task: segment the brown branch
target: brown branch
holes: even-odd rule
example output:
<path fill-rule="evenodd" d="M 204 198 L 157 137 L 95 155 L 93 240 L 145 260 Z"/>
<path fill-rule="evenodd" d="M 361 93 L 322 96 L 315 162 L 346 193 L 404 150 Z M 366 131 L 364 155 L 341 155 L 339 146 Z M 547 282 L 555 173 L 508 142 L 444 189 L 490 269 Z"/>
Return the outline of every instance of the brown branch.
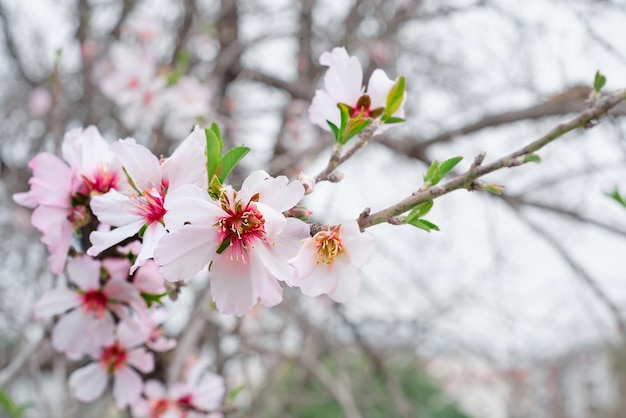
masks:
<path fill-rule="evenodd" d="M 524 157 L 534 153 L 553 141 L 567 133 L 578 128 L 587 128 L 593 126 L 614 107 L 626 99 L 626 89 L 600 98 L 591 106 L 585 110 L 576 117 L 565 123 L 558 125 L 545 135 L 520 149 L 489 164 L 482 166 L 482 159 L 474 164 L 468 171 L 443 184 L 421 190 L 390 207 L 380 211 L 357 219 L 361 228 L 366 228 L 383 222 L 396 223 L 397 217 L 420 204 L 434 199 L 455 190 L 463 188 L 473 190 L 474 181 L 485 175 L 503 168 L 509 168 L 521 165 L 527 162 Z"/>
<path fill-rule="evenodd" d="M 110 35 L 113 39 L 117 40 L 121 37 L 122 28 L 128 16 L 132 11 L 136 5 L 136 1 L 132 0 L 123 0 L 122 10 L 112 30 L 111 31 Z"/>

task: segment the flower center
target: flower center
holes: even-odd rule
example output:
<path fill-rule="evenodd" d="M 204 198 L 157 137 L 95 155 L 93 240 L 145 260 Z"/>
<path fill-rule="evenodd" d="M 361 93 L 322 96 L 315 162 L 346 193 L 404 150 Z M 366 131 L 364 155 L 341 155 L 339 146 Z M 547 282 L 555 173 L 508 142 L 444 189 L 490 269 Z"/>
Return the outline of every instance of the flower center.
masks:
<path fill-rule="evenodd" d="M 102 353 L 99 359 L 103 366 L 108 372 L 109 374 L 113 374 L 121 368 L 127 363 L 128 358 L 128 354 L 126 349 L 118 343 L 112 345 L 105 348 Z"/>
<path fill-rule="evenodd" d="M 102 318 L 106 311 L 107 303 L 107 298 L 105 294 L 100 290 L 90 290 L 81 296 L 81 305 L 84 312 L 88 313 L 92 313 L 97 319 Z"/>
<path fill-rule="evenodd" d="M 177 403 L 179 408 L 184 411 L 188 410 L 192 408 L 192 396 L 190 395 L 186 395 L 178 399 Z"/>
<path fill-rule="evenodd" d="M 99 168 L 99 169 L 90 180 L 87 176 L 83 176 L 83 179 L 88 189 L 87 195 L 91 193 L 91 192 L 95 192 L 99 194 L 103 194 L 109 191 L 110 189 L 115 188 L 118 182 L 118 178 L 115 172 L 111 172 L 108 166 L 104 165 Z"/>
<path fill-rule="evenodd" d="M 316 249 L 317 263 L 331 264 L 333 262 L 337 255 L 343 252 L 343 246 L 339 236 L 341 224 L 337 226 L 327 231 L 321 231 L 315 234 L 314 239 L 316 242 Z"/>
<path fill-rule="evenodd" d="M 90 217 L 85 206 L 83 205 L 79 205 L 72 207 L 68 210 L 67 219 L 73 224 L 75 228 L 80 228 L 88 224 L 90 220 Z"/>
<path fill-rule="evenodd" d="M 133 205 L 139 215 L 143 216 L 148 223 L 160 222 L 167 211 L 164 207 L 164 193 L 153 187 L 143 191 L 141 195 L 135 197 Z"/>
<path fill-rule="evenodd" d="M 255 204 L 252 200 L 243 206 L 241 201 L 236 201 L 232 205 L 228 196 L 224 195 L 222 198 L 222 207 L 229 215 L 219 219 L 215 226 L 219 226 L 218 233 L 218 241 L 221 243 L 216 251 L 220 254 L 228 248 L 231 254 L 231 259 L 246 262 L 245 252 L 250 248 L 252 248 L 255 240 L 265 240 L 265 221 L 262 214 L 258 210 Z"/>
<path fill-rule="evenodd" d="M 380 107 L 372 109 L 371 106 L 371 99 L 368 94 L 364 94 L 359 97 L 355 106 L 351 107 L 350 118 L 357 118 L 360 114 L 364 118 L 376 118 L 380 116 L 384 110 L 384 108 Z"/>

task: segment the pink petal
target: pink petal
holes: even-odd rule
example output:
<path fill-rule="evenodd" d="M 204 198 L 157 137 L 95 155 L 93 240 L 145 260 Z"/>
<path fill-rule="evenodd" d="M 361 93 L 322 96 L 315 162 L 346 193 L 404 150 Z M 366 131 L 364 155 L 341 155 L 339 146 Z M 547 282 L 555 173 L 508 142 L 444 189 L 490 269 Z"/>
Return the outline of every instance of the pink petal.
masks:
<path fill-rule="evenodd" d="M 367 93 L 370 97 L 371 101 L 371 108 L 384 107 L 386 106 L 387 97 L 391 89 L 396 81 L 389 79 L 385 72 L 380 69 L 375 69 L 371 76 L 367 88 Z"/>
<path fill-rule="evenodd" d="M 86 338 L 88 318 L 79 308 L 63 316 L 55 326 L 52 332 L 52 345 L 57 351 L 66 353 L 67 357 L 73 360 L 78 360 L 85 354 L 89 352 L 93 349 L 88 338 Z"/>
<path fill-rule="evenodd" d="M 86 256 L 78 256 L 73 258 L 68 262 L 67 269 L 67 273 L 69 280 L 78 286 L 81 290 L 86 291 L 100 289 L 100 274 L 101 262 L 93 258 Z"/>
<path fill-rule="evenodd" d="M 115 324 L 112 315 L 108 312 L 107 312 L 100 318 L 91 318 L 91 320 L 87 322 L 86 326 L 87 333 L 86 337 L 88 338 L 92 347 L 102 347 L 107 346 L 113 343 L 115 339 Z"/>
<path fill-rule="evenodd" d="M 154 251 L 154 261 L 161 266 L 160 272 L 169 281 L 187 280 L 192 278 L 210 262 L 217 248 L 215 227 L 202 225 L 186 225 L 178 230 L 169 234 L 161 238 Z"/>
<path fill-rule="evenodd" d="M 125 258 L 105 258 L 102 262 L 102 267 L 108 272 L 110 276 L 110 280 L 114 280 L 118 279 L 125 280 L 128 278 L 131 264 L 129 260 Z"/>
<path fill-rule="evenodd" d="M 73 397 L 83 402 L 91 402 L 100 397 L 104 390 L 108 381 L 108 377 L 106 372 L 99 363 L 92 363 L 73 372 L 69 378 L 69 386 Z"/>
<path fill-rule="evenodd" d="M 145 348 L 141 347 L 128 352 L 128 363 L 132 366 L 144 373 L 148 373 L 154 370 L 154 360 L 153 353 L 148 352 Z"/>
<path fill-rule="evenodd" d="M 31 196 L 27 198 L 25 203 L 32 203 L 33 199 L 39 204 L 63 208 L 69 208 L 70 200 L 73 193 L 73 171 L 62 160 L 54 155 L 47 153 L 41 153 L 36 156 L 29 162 L 29 166 L 33 171 L 33 176 L 29 181 L 31 188 Z"/>
<path fill-rule="evenodd" d="M 192 401 L 191 403 L 199 409 L 207 411 L 212 411 L 217 410 L 220 408 L 225 392 L 225 386 L 223 378 L 213 373 L 209 373 L 201 380 L 197 388 L 192 393 Z"/>
<path fill-rule="evenodd" d="M 177 188 L 171 193 L 166 194 L 165 207 L 168 210 L 164 217 L 165 224 L 170 232 L 178 229 L 186 223 L 197 224 L 214 224 L 219 218 L 227 215 L 214 201 L 210 200 L 205 192 L 193 186 Z"/>
<path fill-rule="evenodd" d="M 130 368 L 128 367 L 123 367 L 115 373 L 113 388 L 113 395 L 117 408 L 121 410 L 137 401 L 140 397 L 142 389 L 142 380 L 139 374 Z"/>
<path fill-rule="evenodd" d="M 159 381 L 155 379 L 150 379 L 144 383 L 144 387 L 143 392 L 147 397 L 154 399 L 158 399 L 166 397 L 167 394 L 165 386 Z"/>
<path fill-rule="evenodd" d="M 79 305 L 80 305 L 80 297 L 72 290 L 65 288 L 56 288 L 42 295 L 35 305 L 34 310 L 35 317 L 38 319 L 45 318 L 49 318 L 55 315 L 60 314 Z"/>
<path fill-rule="evenodd" d="M 347 262 L 339 263 L 337 261 L 332 265 L 338 278 L 335 289 L 328 293 L 330 298 L 339 303 L 345 303 L 355 298 L 358 294 L 360 286 L 360 274 L 359 270 Z"/>
<path fill-rule="evenodd" d="M 263 203 L 270 206 L 279 212 L 283 212 L 292 208 L 304 197 L 304 188 L 299 181 L 293 181 L 289 183 L 288 177 L 280 176 L 275 178 L 270 178 L 263 182 L 258 189 L 260 196 L 259 202 Z"/>
<path fill-rule="evenodd" d="M 283 297 L 283 289 L 275 278 L 266 267 L 266 262 L 270 261 L 273 267 L 281 264 L 288 271 L 291 277 L 292 272 L 292 268 L 283 261 L 281 262 L 278 261 L 274 262 L 273 258 L 269 258 L 262 259 L 261 252 L 255 251 L 250 257 L 251 270 L 255 274 L 250 278 L 252 285 L 252 293 L 253 297 L 261 302 L 263 306 L 270 307 L 274 306 L 282 302 Z M 280 272 L 281 276 L 277 276 L 284 280 L 283 272 Z"/>
<path fill-rule="evenodd" d="M 268 270 L 271 274 L 273 283 L 276 279 L 290 283 L 293 279 L 294 269 L 287 263 L 287 259 L 283 258 L 279 258 L 273 250 L 273 247 L 269 247 L 262 243 L 260 243 L 251 250 L 250 259 L 258 261 L 258 266 L 253 264 L 252 271 L 257 272 L 260 270 Z M 280 300 L 282 300 L 282 288 L 280 294 Z M 274 287 L 280 288 L 277 282 Z"/>
<path fill-rule="evenodd" d="M 147 293 L 155 295 L 166 292 L 166 288 L 164 284 L 164 280 L 159 271 L 159 267 L 153 260 L 148 260 L 145 264 L 138 269 L 133 278 L 133 285 L 141 291 Z"/>
<path fill-rule="evenodd" d="M 131 268 L 131 274 L 135 272 L 142 262 L 153 257 L 154 250 L 159 240 L 168 233 L 160 222 L 153 222 L 148 226 L 144 232 L 141 250 L 137 256 L 135 262 Z"/>
<path fill-rule="evenodd" d="M 313 238 L 306 238 L 302 244 L 297 256 L 289 260 L 289 262 L 296 270 L 295 278 L 292 283 L 287 283 L 298 287 L 300 283 L 309 276 L 318 265 L 316 253 L 316 244 Z"/>
<path fill-rule="evenodd" d="M 40 205 L 34 211 L 31 219 L 33 226 L 43 233 L 41 241 L 46 245 L 50 254 L 48 260 L 51 267 L 51 271 L 56 274 L 61 274 L 64 270 L 72 237 L 74 231 L 73 226 L 67 219 L 67 210 L 63 208 L 58 208 L 44 205 Z"/>
<path fill-rule="evenodd" d="M 336 258 L 332 265 L 328 265 L 323 263 L 317 264 L 315 269 L 306 277 L 301 279 L 298 284 L 303 294 L 314 297 L 332 292 L 337 286 L 337 284 L 340 279 L 337 266 L 340 264 Z M 344 261 L 348 262 L 347 257 Z"/>

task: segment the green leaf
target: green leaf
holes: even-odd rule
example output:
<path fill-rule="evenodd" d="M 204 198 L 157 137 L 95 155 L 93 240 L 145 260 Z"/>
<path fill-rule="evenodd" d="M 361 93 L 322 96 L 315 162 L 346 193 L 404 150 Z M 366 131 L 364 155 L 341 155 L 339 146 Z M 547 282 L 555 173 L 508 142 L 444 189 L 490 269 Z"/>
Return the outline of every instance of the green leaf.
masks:
<path fill-rule="evenodd" d="M 340 140 L 340 135 L 339 128 L 329 120 L 326 120 L 327 123 L 331 129 L 335 138 L 335 141 L 338 143 Z"/>
<path fill-rule="evenodd" d="M 384 116 L 390 117 L 401 107 L 404 96 L 405 88 L 405 76 L 400 76 L 390 91 L 387 98 Z"/>
<path fill-rule="evenodd" d="M 436 225 L 426 220 L 422 219 L 415 219 L 409 222 L 405 221 L 405 223 L 412 225 L 416 227 L 424 230 L 428 232 L 432 230 L 440 231 L 439 227 Z"/>
<path fill-rule="evenodd" d="M 372 120 L 373 119 L 356 118 L 350 120 L 347 126 L 347 130 L 343 136 L 339 144 L 344 145 L 352 138 L 362 132 L 365 128 L 371 124 Z"/>
<path fill-rule="evenodd" d="M 2 390 L 0 390 L 0 407 L 6 411 L 9 414 L 13 416 L 13 411 L 15 410 L 15 406 L 13 402 L 9 396 Z"/>
<path fill-rule="evenodd" d="M 138 236 L 141 238 L 143 238 L 143 236 L 148 227 L 149 224 L 145 224 L 139 229 L 138 234 Z"/>
<path fill-rule="evenodd" d="M 235 388 L 229 392 L 226 398 L 229 403 L 232 403 L 241 392 L 245 389 L 245 385 L 243 384 Z"/>
<path fill-rule="evenodd" d="M 405 223 L 409 223 L 414 220 L 416 220 L 424 216 L 432 209 L 434 203 L 432 200 L 423 203 L 413 208 L 409 213 L 406 218 Z"/>
<path fill-rule="evenodd" d="M 422 178 L 424 178 L 424 182 L 430 185 L 435 184 L 437 183 L 433 183 L 433 180 L 438 173 L 439 171 L 439 162 L 435 160 L 431 163 L 431 164 L 429 168 Z"/>
<path fill-rule="evenodd" d="M 405 122 L 405 119 L 397 117 L 384 117 L 383 115 L 382 121 L 386 124 L 393 124 Z"/>
<path fill-rule="evenodd" d="M 215 174 L 211 179 L 210 183 L 209 181 L 208 193 L 213 200 L 219 200 L 221 195 L 222 185 L 222 184 L 219 179 Z"/>
<path fill-rule="evenodd" d="M 221 183 L 224 183 L 226 178 L 230 173 L 235 166 L 247 155 L 250 150 L 250 148 L 243 146 L 239 146 L 231 149 L 226 152 L 222 158 L 216 170 L 216 174 Z"/>
<path fill-rule="evenodd" d="M 600 92 L 603 87 L 605 86 L 606 82 L 606 77 L 601 74 L 598 69 L 595 75 L 594 82 L 594 89 L 596 92 Z"/>
<path fill-rule="evenodd" d="M 539 155 L 535 154 L 527 154 L 529 155 L 525 155 L 522 161 L 522 163 L 534 162 L 537 163 L 541 162 L 541 159 Z"/>
<path fill-rule="evenodd" d="M 350 113 L 351 107 L 343 103 L 338 103 L 337 107 L 338 106 L 340 110 L 341 117 L 341 121 L 340 132 L 344 132 L 346 128 L 348 120 L 350 119 Z"/>
<path fill-rule="evenodd" d="M 166 292 L 161 294 L 153 294 L 142 292 L 141 291 L 141 296 L 145 301 L 149 309 L 154 303 L 161 305 L 164 303 L 160 300 L 169 293 Z"/>
<path fill-rule="evenodd" d="M 442 178 L 446 176 L 463 158 L 464 157 L 458 156 L 449 159 L 440 164 L 439 168 L 440 174 L 440 178 Z"/>
<path fill-rule="evenodd" d="M 484 186 L 484 190 L 497 195 L 501 195 L 502 193 L 502 189 L 506 186 L 495 184 L 485 184 Z"/>
<path fill-rule="evenodd" d="M 626 208 L 626 200 L 622 197 L 617 189 L 616 189 L 611 193 L 607 193 L 607 195 L 621 205 Z"/>
<path fill-rule="evenodd" d="M 206 152 L 207 164 L 206 162 L 208 178 L 211 179 L 215 173 L 217 169 L 219 163 L 221 159 L 221 155 L 223 147 L 223 142 L 220 135 L 218 129 L 218 136 L 213 129 L 214 123 L 210 129 L 205 129 L 206 143 Z"/>

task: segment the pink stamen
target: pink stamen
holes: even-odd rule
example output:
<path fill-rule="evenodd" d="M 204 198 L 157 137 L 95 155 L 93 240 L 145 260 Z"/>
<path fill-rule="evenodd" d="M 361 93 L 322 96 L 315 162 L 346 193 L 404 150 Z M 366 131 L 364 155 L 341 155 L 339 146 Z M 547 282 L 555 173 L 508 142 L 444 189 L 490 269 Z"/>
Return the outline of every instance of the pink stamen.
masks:
<path fill-rule="evenodd" d="M 91 313 L 97 318 L 102 318 L 106 311 L 107 303 L 107 298 L 105 294 L 100 290 L 90 290 L 81 296 L 81 305 L 85 313 Z"/>
<path fill-rule="evenodd" d="M 100 361 L 102 365 L 111 375 L 126 365 L 128 358 L 128 354 L 127 350 L 123 346 L 118 343 L 112 345 L 105 348 L 100 356 Z"/>

